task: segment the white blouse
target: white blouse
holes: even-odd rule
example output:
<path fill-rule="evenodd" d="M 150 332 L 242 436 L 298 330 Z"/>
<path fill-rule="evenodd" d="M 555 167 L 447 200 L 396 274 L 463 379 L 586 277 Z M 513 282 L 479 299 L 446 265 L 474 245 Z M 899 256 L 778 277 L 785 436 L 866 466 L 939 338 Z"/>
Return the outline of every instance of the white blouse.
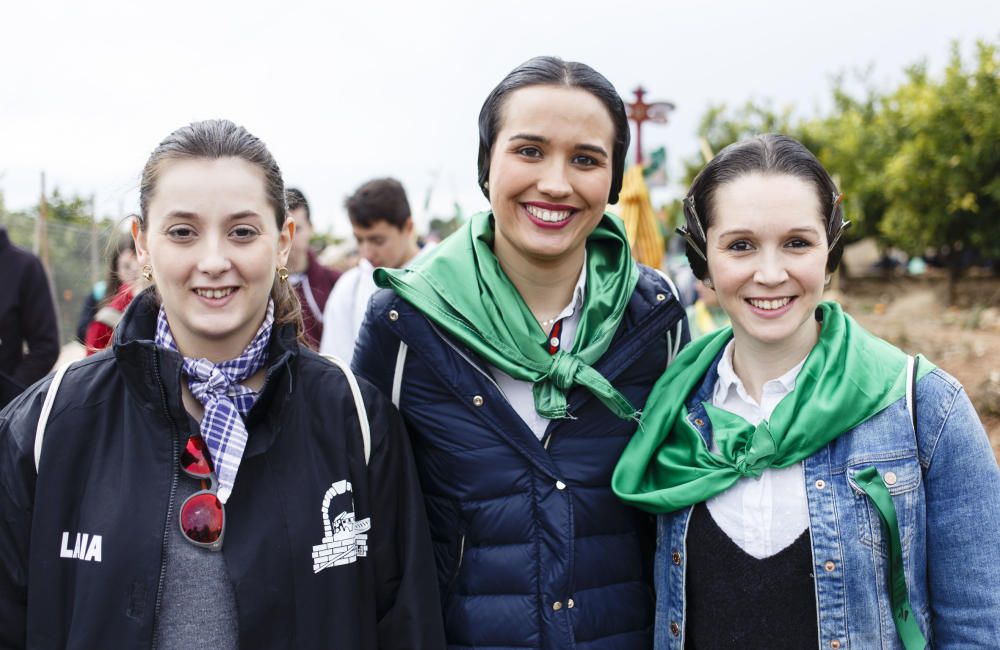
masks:
<path fill-rule="evenodd" d="M 783 469 L 765 469 L 758 478 L 742 478 L 727 491 L 707 501 L 706 505 L 716 524 L 746 553 L 759 560 L 776 554 L 793 543 L 809 525 L 808 508 L 804 482 L 804 468 L 801 462 Z M 780 377 L 763 384 L 760 405 L 748 394 L 733 367 L 733 341 L 729 341 L 718 367 L 719 376 L 711 399 L 714 406 L 738 415 L 755 425 L 770 417 L 778 403 L 794 389 L 797 376 L 804 363 L 805 359 Z M 719 448 L 713 436 L 712 451 L 718 454 Z"/>

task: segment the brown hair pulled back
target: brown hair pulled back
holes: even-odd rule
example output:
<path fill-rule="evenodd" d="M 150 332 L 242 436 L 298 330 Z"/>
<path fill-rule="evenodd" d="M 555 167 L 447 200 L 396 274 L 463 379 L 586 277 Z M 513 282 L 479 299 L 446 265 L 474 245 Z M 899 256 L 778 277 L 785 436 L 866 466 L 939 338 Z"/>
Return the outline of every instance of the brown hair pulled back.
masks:
<path fill-rule="evenodd" d="M 258 167 L 264 173 L 267 199 L 273 210 L 279 231 L 283 228 L 287 214 L 284 185 L 280 169 L 264 143 L 243 127 L 223 118 L 191 123 L 178 129 L 165 138 L 152 152 L 143 169 L 140 184 L 140 212 L 137 217 L 140 229 L 145 231 L 148 217 L 148 208 L 156 190 L 160 170 L 164 164 L 174 160 L 238 158 Z M 271 293 L 275 306 L 275 324 L 294 324 L 299 335 L 302 331 L 301 307 L 294 291 L 288 283 L 279 281 L 276 274 Z"/>

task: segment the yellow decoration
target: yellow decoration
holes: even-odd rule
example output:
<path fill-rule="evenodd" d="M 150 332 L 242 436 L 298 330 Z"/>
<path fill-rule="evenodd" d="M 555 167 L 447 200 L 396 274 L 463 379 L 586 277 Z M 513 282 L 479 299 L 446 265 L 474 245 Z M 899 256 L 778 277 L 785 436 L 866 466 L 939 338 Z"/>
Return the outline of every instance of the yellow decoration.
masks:
<path fill-rule="evenodd" d="M 638 164 L 629 168 L 624 175 L 622 189 L 620 193 L 618 214 L 624 222 L 633 257 L 639 262 L 653 268 L 660 268 L 665 250 L 664 239 L 650 201 L 648 189 L 643 176 L 643 167 Z"/>

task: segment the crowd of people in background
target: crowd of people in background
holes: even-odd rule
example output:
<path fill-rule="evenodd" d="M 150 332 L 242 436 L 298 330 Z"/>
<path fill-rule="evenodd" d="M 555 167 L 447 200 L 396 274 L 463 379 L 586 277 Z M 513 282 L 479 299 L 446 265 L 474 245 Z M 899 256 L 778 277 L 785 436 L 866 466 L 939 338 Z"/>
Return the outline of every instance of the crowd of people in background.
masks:
<path fill-rule="evenodd" d="M 538 56 L 513 69 L 487 96 L 479 113 L 478 185 L 490 205 L 436 246 L 419 241 L 404 187 L 395 178 L 370 179 L 344 200 L 359 260 L 345 271 L 325 267 L 311 246 L 312 214 L 304 191 L 286 186 L 278 165 L 261 139 L 228 120 L 206 120 L 176 129 L 155 147 L 141 173 L 139 208 L 109 255 L 108 275 L 89 294 L 76 333 L 89 356 L 51 371 L 59 351 L 55 311 L 43 264 L 0 234 L 0 472 L 0 647 L 641 649 L 757 647 L 989 648 L 1000 636 L 1000 473 L 980 421 L 959 382 L 925 358 L 908 354 L 868 333 L 824 293 L 840 263 L 848 221 L 835 180 L 803 144 L 780 134 L 757 135 L 724 148 L 700 171 L 683 200 L 685 221 L 661 269 L 636 263 L 624 223 L 614 214 L 631 139 L 625 105 L 609 80 L 585 64 Z"/>

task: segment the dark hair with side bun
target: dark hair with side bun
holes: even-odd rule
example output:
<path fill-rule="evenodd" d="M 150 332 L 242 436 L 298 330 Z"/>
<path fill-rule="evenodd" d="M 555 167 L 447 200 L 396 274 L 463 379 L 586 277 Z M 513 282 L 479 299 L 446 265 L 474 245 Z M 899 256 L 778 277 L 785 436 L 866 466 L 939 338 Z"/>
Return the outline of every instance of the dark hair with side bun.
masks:
<path fill-rule="evenodd" d="M 479 123 L 478 180 L 483 194 L 489 199 L 489 192 L 486 186 L 489 176 L 492 149 L 501 126 L 502 113 L 506 97 L 513 92 L 528 86 L 548 85 L 582 89 L 595 96 L 607 109 L 614 126 L 614 139 L 611 158 L 612 180 L 608 203 L 617 203 L 623 180 L 625 160 L 630 141 L 630 131 L 624 103 L 612 84 L 602 75 L 583 63 L 565 61 L 553 56 L 539 56 L 526 61 L 509 73 L 488 95 L 481 109 Z"/>
<path fill-rule="evenodd" d="M 165 138 L 154 150 L 143 168 L 140 185 L 140 212 L 137 218 L 140 230 L 146 230 L 149 205 L 155 193 L 160 171 L 163 165 L 176 160 L 238 158 L 258 167 L 264 174 L 267 200 L 274 212 L 279 231 L 283 228 L 287 214 L 284 184 L 279 167 L 264 143 L 244 128 L 228 120 L 215 119 L 191 123 L 175 131 Z M 301 308 L 295 292 L 287 282 L 280 282 L 276 273 L 271 292 L 275 305 L 275 324 L 294 324 L 300 337 L 302 330 Z"/>
<path fill-rule="evenodd" d="M 756 173 L 790 175 L 809 183 L 815 190 L 821 215 L 826 227 L 827 243 L 837 241 L 829 252 L 826 266 L 828 273 L 836 270 L 842 256 L 844 241 L 840 236 L 844 227 L 843 209 L 838 188 L 818 159 L 803 145 L 793 138 L 779 134 L 763 134 L 733 143 L 721 150 L 696 176 L 684 201 L 684 208 L 687 231 L 703 253 L 706 249 L 705 234 L 714 221 L 714 197 L 720 187 L 743 176 Z M 708 272 L 706 260 L 688 243 L 686 248 L 687 258 L 694 274 L 699 279 L 706 279 Z"/>

